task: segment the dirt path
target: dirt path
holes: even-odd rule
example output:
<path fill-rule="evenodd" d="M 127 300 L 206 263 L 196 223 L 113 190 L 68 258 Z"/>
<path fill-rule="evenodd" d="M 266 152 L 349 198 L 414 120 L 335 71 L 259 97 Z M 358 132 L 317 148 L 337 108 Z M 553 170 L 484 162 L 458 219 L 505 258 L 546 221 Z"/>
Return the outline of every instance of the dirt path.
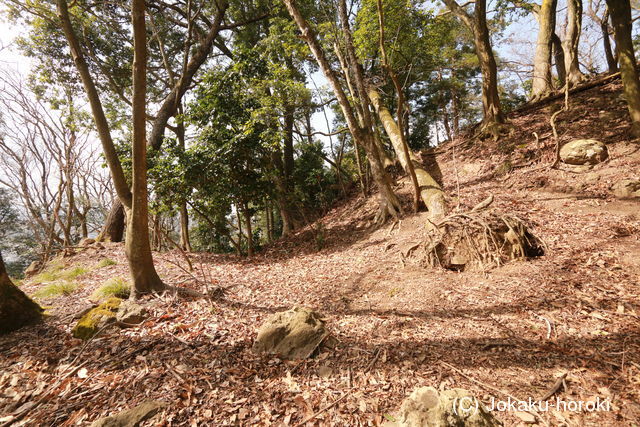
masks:
<path fill-rule="evenodd" d="M 153 317 L 140 327 L 110 333 L 85 345 L 69 336 L 73 314 L 88 304 L 88 297 L 105 279 L 128 275 L 122 247 L 114 244 L 102 249 L 93 248 L 64 261 L 92 270 L 78 278 L 83 286 L 70 296 L 43 301 L 53 316 L 44 323 L 0 338 L 0 424 L 13 415 L 23 413 L 25 425 L 80 425 L 151 398 L 167 401 L 171 406 L 158 417 L 160 425 L 293 425 L 341 398 L 340 402 L 313 419 L 316 425 L 377 425 L 396 411 L 401 400 L 418 386 L 469 388 L 486 402 L 506 397 L 496 389 L 520 399 L 538 398 L 551 388 L 557 376 L 567 373 L 566 386 L 556 396 L 568 402 L 607 399 L 613 403 L 607 412 L 549 410 L 542 414 L 543 424 L 578 426 L 628 426 L 640 418 L 640 202 L 611 200 L 608 187 L 622 175 L 640 172 L 640 157 L 628 155 L 634 148 L 622 143 L 611 147 L 611 160 L 588 173 L 543 170 L 544 160 L 499 176 L 493 172 L 506 156 L 474 148 L 476 155 L 446 153 L 439 158 L 453 206 L 468 208 L 493 193 L 496 207 L 527 219 L 548 247 L 547 254 L 537 259 L 507 264 L 486 274 L 423 269 L 415 257 L 402 262 L 399 252 L 407 245 L 420 241 L 425 214 L 405 217 L 399 227 L 367 230 L 376 208 L 376 200 L 353 198 L 323 217 L 323 236 L 305 229 L 248 261 L 222 255 L 194 254 L 195 278 L 176 266 L 185 264 L 178 253 L 155 254 L 159 272 L 171 284 L 201 289 L 219 286 L 226 289 L 223 296 L 210 300 L 178 300 L 168 296 L 148 302 Z M 272 313 L 296 305 L 310 306 L 325 315 L 333 338 L 317 357 L 300 363 L 254 354 L 250 349 L 258 326 Z M 552 145 L 543 124 L 536 128 L 525 123 L 517 128 L 538 132 L 548 158 Z M 507 426 L 522 424 L 521 414 L 510 411 L 497 413 Z M 620 138 L 627 129 L 622 125 L 607 129 L 609 138 Z M 98 269 L 94 266 L 105 257 L 118 264 Z M 581 114 L 572 126 L 583 130 L 585 117 Z M 409 185 L 400 189 L 409 204 Z M 22 288 L 32 293 L 38 285 L 26 284 Z"/>

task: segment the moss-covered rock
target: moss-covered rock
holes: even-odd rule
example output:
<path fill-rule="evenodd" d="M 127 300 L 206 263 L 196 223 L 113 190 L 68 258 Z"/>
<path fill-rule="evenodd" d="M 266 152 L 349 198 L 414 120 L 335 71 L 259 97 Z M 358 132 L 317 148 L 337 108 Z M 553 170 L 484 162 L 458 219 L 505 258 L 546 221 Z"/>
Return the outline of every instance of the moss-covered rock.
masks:
<path fill-rule="evenodd" d="M 95 335 L 104 327 L 108 324 L 115 322 L 117 312 L 122 300 L 118 298 L 109 298 L 107 301 L 92 309 L 82 316 L 72 331 L 73 336 L 85 340 L 89 339 Z"/>

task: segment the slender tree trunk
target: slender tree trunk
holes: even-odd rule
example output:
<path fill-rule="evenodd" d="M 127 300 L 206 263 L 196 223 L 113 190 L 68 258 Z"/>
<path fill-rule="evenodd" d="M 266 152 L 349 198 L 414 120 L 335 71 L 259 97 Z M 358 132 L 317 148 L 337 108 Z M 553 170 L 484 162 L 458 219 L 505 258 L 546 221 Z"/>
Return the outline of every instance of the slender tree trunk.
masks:
<path fill-rule="evenodd" d="M 127 216 L 128 224 L 125 247 L 133 280 L 132 285 L 132 298 L 145 293 L 162 291 L 167 287 L 161 280 L 156 272 L 152 257 L 149 239 L 148 212 L 147 168 L 146 153 L 147 148 L 146 133 L 146 69 L 147 57 L 145 11 L 145 0 L 132 0 L 132 22 L 134 45 L 134 55 L 132 71 L 133 82 L 132 117 L 133 128 L 132 147 L 132 202 L 131 211 Z"/>
<path fill-rule="evenodd" d="M 459 99 L 457 91 L 451 91 L 452 107 L 453 121 L 452 119 L 453 133 L 454 138 L 459 134 L 460 124 L 460 116 Z"/>
<path fill-rule="evenodd" d="M 564 87 L 566 80 L 565 55 L 561 40 L 555 32 L 552 35 L 552 44 L 553 52 L 558 80 L 558 84 L 559 88 Z"/>
<path fill-rule="evenodd" d="M 476 0 L 475 3 L 473 16 L 469 15 L 463 7 L 458 4 L 455 0 L 443 0 L 447 6 L 469 29 L 472 33 L 474 38 L 474 44 L 479 61 L 483 78 L 482 85 L 482 94 L 484 118 L 483 123 L 486 127 L 490 127 L 496 124 L 501 124 L 505 122 L 504 114 L 503 114 L 499 97 L 496 61 L 492 49 L 490 35 L 486 20 L 486 0 Z"/>
<path fill-rule="evenodd" d="M 125 212 L 124 207 L 118 198 L 114 198 L 111 208 L 105 221 L 105 225 L 96 240 L 99 241 L 118 242 L 122 242 L 124 234 L 125 224 Z"/>
<path fill-rule="evenodd" d="M 447 209 L 445 197 L 443 190 L 433 177 L 427 172 L 414 154 L 410 152 L 405 151 L 402 138 L 402 133 L 400 128 L 394 120 L 388 109 L 382 104 L 380 94 L 373 89 L 369 89 L 369 96 L 382 124 L 393 145 L 397 156 L 404 169 L 411 163 L 415 171 L 416 177 L 420 191 L 420 197 L 429 211 L 433 219 L 438 219 L 443 217 L 447 214 Z"/>
<path fill-rule="evenodd" d="M 604 50 L 609 72 L 614 73 L 618 71 L 618 64 L 612 49 L 609 31 L 609 12 L 608 7 L 600 23 L 601 30 L 603 39 L 603 48 Z"/>
<path fill-rule="evenodd" d="M 579 64 L 579 44 L 582 28 L 582 21 L 583 7 L 582 0 L 567 0 L 567 15 L 568 19 L 564 47 L 564 52 L 566 75 L 566 81 L 570 87 L 576 85 L 585 80 L 586 76 L 580 71 Z"/>
<path fill-rule="evenodd" d="M 8 275 L 0 252 L 0 333 L 8 333 L 28 324 L 33 323 L 41 319 L 42 309 L 39 305 L 34 302 L 16 286 L 12 282 Z"/>
<path fill-rule="evenodd" d="M 181 246 L 184 251 L 188 252 L 192 251 L 189 234 L 189 218 L 187 205 L 184 201 L 180 208 L 180 216 L 181 234 L 180 232 L 181 240 Z"/>
<path fill-rule="evenodd" d="M 607 0 L 614 30 L 616 44 L 625 96 L 632 123 L 633 135 L 640 138 L 640 85 L 631 34 L 632 26 L 630 0 Z"/>
<path fill-rule="evenodd" d="M 254 254 L 254 244 L 252 232 L 252 227 L 251 220 L 252 216 L 247 204 L 246 201 L 243 205 L 243 212 L 245 219 L 245 224 L 247 236 L 247 255 L 251 258 Z"/>
<path fill-rule="evenodd" d="M 480 62 L 481 69 L 483 77 L 482 89 L 482 93 L 484 116 L 484 125 L 503 124 L 505 121 L 500 101 L 498 88 L 497 67 L 491 44 L 489 31 L 486 21 L 486 0 L 476 0 L 474 17 L 476 25 L 476 30 L 474 33 L 474 42 Z"/>
<path fill-rule="evenodd" d="M 384 16 L 382 4 L 382 0 L 377 0 L 377 4 L 379 25 L 379 42 L 383 66 L 387 71 L 395 87 L 397 98 L 397 130 L 398 128 L 403 154 L 406 159 L 410 159 L 410 153 L 405 132 L 404 121 L 404 110 L 405 102 L 403 89 L 395 72 L 388 62 L 385 46 L 384 23 Z M 403 165 L 403 169 L 407 172 L 411 179 L 414 189 L 414 212 L 419 211 L 420 199 L 420 187 L 412 161 L 406 161 Z M 370 94 L 366 95 L 370 98 Z"/>
<path fill-rule="evenodd" d="M 332 68 L 313 31 L 303 17 L 295 4 L 294 0 L 283 0 L 288 10 L 301 32 L 302 37 L 307 43 L 323 73 L 331 85 L 345 117 L 347 124 L 356 143 L 364 148 L 368 157 L 374 179 L 380 192 L 380 202 L 381 210 L 377 218 L 379 222 L 383 221 L 389 213 L 395 217 L 401 210 L 401 204 L 392 189 L 390 180 L 383 166 L 373 140 L 370 120 L 365 128 L 360 127 L 350 103 L 335 72 Z M 340 14 L 343 15 L 344 4 L 341 0 L 338 5 L 341 10 Z M 348 24 L 341 18 L 343 28 Z M 362 102 L 367 102 L 366 98 L 359 97 Z M 369 113 L 363 109 L 363 116 Z M 348 47 L 349 41 L 345 40 Z M 356 85 L 362 82 L 356 81 Z M 363 91 L 359 88 L 358 93 Z M 367 96 L 365 91 L 363 96 Z"/>
<path fill-rule="evenodd" d="M 545 96 L 553 90 L 551 75 L 551 57 L 552 37 L 555 27 L 557 0 L 543 0 L 540 9 L 538 23 L 539 21 L 539 29 L 534 60 L 534 67 L 532 93 L 532 100 L 536 100 Z"/>

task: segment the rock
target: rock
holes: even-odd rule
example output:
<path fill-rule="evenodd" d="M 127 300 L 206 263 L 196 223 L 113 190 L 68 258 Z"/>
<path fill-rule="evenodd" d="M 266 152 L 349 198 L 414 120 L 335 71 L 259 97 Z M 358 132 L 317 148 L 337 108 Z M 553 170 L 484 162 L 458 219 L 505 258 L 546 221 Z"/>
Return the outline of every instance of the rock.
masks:
<path fill-rule="evenodd" d="M 103 303 L 92 309 L 82 316 L 72 331 L 73 336 L 85 340 L 90 339 L 108 324 L 115 322 L 117 312 L 122 300 L 118 298 L 112 297 Z"/>
<path fill-rule="evenodd" d="M 276 313 L 267 320 L 260 329 L 253 347 L 254 351 L 275 354 L 287 359 L 304 359 L 310 357 L 319 345 L 328 334 L 320 314 L 309 309 L 297 307 L 287 311 Z"/>
<path fill-rule="evenodd" d="M 615 183 L 611 188 L 615 197 L 623 199 L 632 198 L 640 198 L 640 180 L 636 179 L 624 179 Z"/>
<path fill-rule="evenodd" d="M 41 263 L 38 261 L 33 261 L 27 268 L 24 272 L 25 277 L 30 277 L 38 273 L 41 269 Z"/>
<path fill-rule="evenodd" d="M 120 412 L 119 414 L 99 419 L 91 424 L 91 427 L 137 427 L 141 422 L 151 418 L 162 408 L 166 406 L 165 402 L 157 401 L 146 401 L 141 404 L 131 409 Z"/>
<path fill-rule="evenodd" d="M 572 165 L 594 165 L 603 161 L 608 157 L 608 151 L 606 145 L 599 141 L 591 139 L 581 139 L 577 140 L 574 140 L 562 146 L 560 150 L 560 158 L 564 163 Z"/>
<path fill-rule="evenodd" d="M 120 305 L 116 314 L 116 319 L 120 324 L 122 326 L 132 326 L 141 323 L 148 317 L 148 313 L 146 309 L 142 306 L 132 301 L 124 300 Z"/>
<path fill-rule="evenodd" d="M 463 389 L 452 389 L 439 392 L 434 387 L 422 387 L 413 391 L 411 395 L 402 403 L 399 416 L 396 422 L 384 424 L 388 426 L 405 427 L 447 427 L 451 426 L 462 427 L 493 427 L 502 425 L 471 393 Z"/>
<path fill-rule="evenodd" d="M 82 239 L 81 239 L 78 245 L 78 246 L 85 247 L 91 245 L 95 243 L 95 239 L 89 238 L 84 238 Z"/>
<path fill-rule="evenodd" d="M 514 415 L 516 416 L 525 423 L 528 424 L 534 424 L 537 422 L 537 418 L 532 414 L 528 412 L 517 411 L 513 411 Z"/>

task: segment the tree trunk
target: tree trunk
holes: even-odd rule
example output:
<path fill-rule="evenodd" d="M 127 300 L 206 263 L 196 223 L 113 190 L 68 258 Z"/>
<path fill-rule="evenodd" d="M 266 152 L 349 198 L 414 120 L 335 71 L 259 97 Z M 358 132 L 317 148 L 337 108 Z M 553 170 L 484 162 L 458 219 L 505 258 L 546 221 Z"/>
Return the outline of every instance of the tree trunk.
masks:
<path fill-rule="evenodd" d="M 565 83 L 566 72 L 565 63 L 565 56 L 563 47 L 560 39 L 555 32 L 552 35 L 552 41 L 553 53 L 555 61 L 556 71 L 558 79 L 558 87 L 564 87 Z"/>
<path fill-rule="evenodd" d="M 484 117 L 484 125 L 499 124 L 505 123 L 505 119 L 503 114 L 499 97 L 497 71 L 497 67 L 491 44 L 489 31 L 486 21 L 486 0 L 477 0 L 475 4 L 475 11 L 474 16 L 476 29 L 474 32 L 474 42 L 480 63 L 481 70 L 483 78 L 482 87 L 482 94 Z"/>
<path fill-rule="evenodd" d="M 191 252 L 192 250 L 189 233 L 189 219 L 187 206 L 185 201 L 180 208 L 180 219 L 181 231 L 180 236 L 181 236 L 180 240 L 182 249 L 187 252 Z"/>
<path fill-rule="evenodd" d="M 632 123 L 633 135 L 640 138 L 640 85 L 637 71 L 631 32 L 632 28 L 630 0 L 607 0 L 609 10 L 614 30 L 615 39 L 624 91 Z"/>
<path fill-rule="evenodd" d="M 404 124 L 404 109 L 405 105 L 403 88 L 393 68 L 388 62 L 385 46 L 384 25 L 384 16 L 382 4 L 382 0 L 377 0 L 377 6 L 379 22 L 379 42 L 383 66 L 387 71 L 394 85 L 397 97 L 397 134 L 400 138 L 401 147 L 405 159 L 410 158 L 410 152 L 407 141 Z M 414 168 L 413 162 L 407 160 L 403 165 L 403 167 L 410 177 L 414 188 L 414 212 L 418 212 L 420 203 L 420 186 Z M 366 95 L 370 98 L 370 94 Z"/>
<path fill-rule="evenodd" d="M 618 65 L 611 44 L 609 30 L 609 12 L 608 7 L 600 23 L 601 30 L 603 39 L 603 48 L 604 50 L 609 72 L 613 73 L 618 71 Z"/>
<path fill-rule="evenodd" d="M 154 266 L 149 239 L 148 216 L 147 164 L 146 157 L 146 66 L 147 58 L 145 12 L 145 0 L 132 0 L 132 24 L 134 39 L 134 55 L 132 71 L 133 80 L 132 121 L 133 125 L 132 148 L 132 205 L 131 210 L 127 215 L 128 223 L 125 248 L 133 281 L 132 286 L 132 298 L 142 294 L 165 290 L 166 286 L 159 277 Z"/>
<path fill-rule="evenodd" d="M 532 100 L 536 100 L 545 96 L 553 90 L 551 76 L 551 58 L 552 36 L 554 32 L 555 26 L 557 0 L 543 0 L 540 9 L 538 23 L 539 21 L 539 29 L 534 60 L 534 66 L 532 92 Z"/>
<path fill-rule="evenodd" d="M 252 233 L 252 229 L 251 218 L 252 216 L 247 204 L 246 201 L 243 205 L 243 212 L 245 219 L 245 225 L 247 236 L 247 256 L 251 258 L 254 254 L 254 243 Z"/>
<path fill-rule="evenodd" d="M 344 115 L 352 135 L 357 145 L 361 145 L 365 150 L 370 163 L 373 177 L 377 184 L 380 192 L 380 205 L 381 209 L 377 218 L 378 222 L 383 221 L 388 214 L 395 216 L 402 210 L 399 200 L 391 188 L 391 182 L 383 166 L 372 136 L 372 130 L 370 126 L 362 128 L 357 121 L 352 107 L 335 72 L 332 68 L 313 31 L 309 26 L 297 8 L 293 0 L 283 0 L 289 13 L 296 23 L 301 32 L 301 36 L 307 43 L 323 73 L 331 85 Z M 339 2 L 339 8 L 343 7 L 343 2 Z M 367 101 L 360 96 L 362 103 Z M 347 23 L 342 20 L 343 27 Z M 363 111 L 364 116 L 369 112 Z M 367 96 L 365 91 L 364 96 Z"/>
<path fill-rule="evenodd" d="M 118 198 L 114 198 L 111 208 L 105 221 L 105 225 L 96 240 L 98 241 L 117 242 L 122 242 L 125 226 L 125 212 L 124 207 Z"/>
<path fill-rule="evenodd" d="M 446 202 L 444 193 L 441 187 L 425 169 L 413 153 L 409 152 L 408 158 L 403 147 L 401 131 L 388 109 L 381 102 L 381 98 L 379 93 L 373 89 L 369 89 L 369 96 L 384 128 L 391 141 L 397 156 L 405 171 L 410 161 L 414 169 L 420 190 L 420 197 L 429 211 L 433 219 L 438 219 L 444 217 L 447 212 Z"/>
<path fill-rule="evenodd" d="M 571 86 L 574 86 L 585 80 L 586 76 L 579 70 L 579 60 L 578 56 L 579 50 L 579 44 L 582 28 L 582 21 L 583 7 L 582 0 L 567 0 L 567 28 L 564 46 L 564 52 L 566 75 L 565 81 Z"/>
<path fill-rule="evenodd" d="M 33 323 L 41 319 L 42 308 L 34 302 L 16 286 L 11 281 L 8 275 L 0 252 L 0 333 L 7 333 L 18 329 L 23 326 Z"/>

